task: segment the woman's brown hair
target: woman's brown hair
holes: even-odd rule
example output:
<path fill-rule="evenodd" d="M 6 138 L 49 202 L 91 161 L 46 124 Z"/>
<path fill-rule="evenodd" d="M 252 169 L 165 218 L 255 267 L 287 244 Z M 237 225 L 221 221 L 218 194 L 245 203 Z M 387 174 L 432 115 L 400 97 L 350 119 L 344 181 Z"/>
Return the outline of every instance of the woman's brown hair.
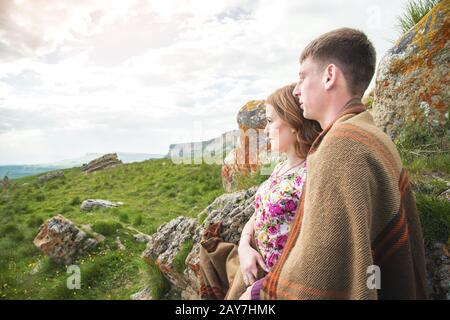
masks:
<path fill-rule="evenodd" d="M 303 111 L 300 106 L 299 101 L 292 94 L 296 85 L 295 83 L 283 87 L 277 90 L 266 99 L 266 103 L 272 105 L 279 117 L 290 125 L 290 127 L 296 130 L 296 138 L 295 148 L 296 152 L 299 157 L 305 158 L 312 144 L 321 131 L 319 123 L 313 120 L 305 119 L 303 115 Z"/>

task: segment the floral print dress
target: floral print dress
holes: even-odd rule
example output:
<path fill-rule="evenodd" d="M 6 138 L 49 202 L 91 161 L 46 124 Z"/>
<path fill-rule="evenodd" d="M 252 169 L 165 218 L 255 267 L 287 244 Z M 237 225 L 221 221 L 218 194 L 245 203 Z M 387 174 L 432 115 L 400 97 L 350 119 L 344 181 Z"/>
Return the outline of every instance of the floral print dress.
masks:
<path fill-rule="evenodd" d="M 298 167 L 294 169 L 289 173 L 276 178 L 275 175 L 284 162 L 279 163 L 274 169 L 271 176 L 266 181 L 261 184 L 256 193 L 255 198 L 255 214 L 254 235 L 257 246 L 268 268 L 272 270 L 275 264 L 281 255 L 282 250 L 286 243 L 290 229 L 290 224 L 293 220 L 300 201 L 303 186 L 306 180 L 306 161 Z"/>

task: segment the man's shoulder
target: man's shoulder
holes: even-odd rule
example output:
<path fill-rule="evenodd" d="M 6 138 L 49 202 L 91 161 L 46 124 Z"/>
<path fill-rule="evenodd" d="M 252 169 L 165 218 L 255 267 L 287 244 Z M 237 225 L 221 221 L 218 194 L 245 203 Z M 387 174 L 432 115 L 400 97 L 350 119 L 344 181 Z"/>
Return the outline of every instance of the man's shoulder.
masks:
<path fill-rule="evenodd" d="M 328 134 L 327 140 L 330 140 L 334 138 L 340 138 L 343 140 L 351 140 L 367 146 L 372 150 L 377 145 L 382 145 L 386 148 L 392 151 L 397 150 L 394 144 L 387 134 L 383 132 L 380 128 L 375 125 L 373 118 L 369 112 L 366 111 L 348 118 L 343 121 L 339 121 L 333 126 Z M 336 143 L 336 140 L 331 143 Z"/>
<path fill-rule="evenodd" d="M 364 158 L 382 158 L 384 162 L 389 162 L 395 167 L 401 167 L 401 160 L 397 148 L 388 135 L 375 125 L 372 117 L 368 111 L 349 117 L 342 121 L 338 121 L 330 130 L 324 139 L 318 151 L 323 154 L 321 157 L 335 157 L 343 153 L 347 158 L 352 159 L 363 157 Z"/>

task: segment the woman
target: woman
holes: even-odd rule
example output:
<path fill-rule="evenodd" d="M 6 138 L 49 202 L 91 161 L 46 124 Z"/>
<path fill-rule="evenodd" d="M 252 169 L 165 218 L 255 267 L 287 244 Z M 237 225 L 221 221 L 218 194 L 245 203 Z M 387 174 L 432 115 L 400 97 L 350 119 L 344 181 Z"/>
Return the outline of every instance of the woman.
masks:
<path fill-rule="evenodd" d="M 261 184 L 255 195 L 255 212 L 246 224 L 242 232 L 239 247 L 231 243 L 222 242 L 218 236 L 216 226 L 212 226 L 204 239 L 200 253 L 200 291 L 202 298 L 211 299 L 248 299 L 250 295 L 250 289 L 252 284 L 273 269 L 280 256 L 290 229 L 289 224 L 293 219 L 300 200 L 303 185 L 306 178 L 306 155 L 314 140 L 318 135 L 321 129 L 317 122 L 305 119 L 298 101 L 292 94 L 295 84 L 278 89 L 266 99 L 266 114 L 267 124 L 264 131 L 268 136 L 273 152 L 285 153 L 287 159 L 276 166 L 268 180 Z M 226 283 L 230 283 L 229 289 Z"/>
<path fill-rule="evenodd" d="M 266 99 L 266 115 L 267 123 L 265 130 L 271 144 L 271 151 L 286 153 L 287 159 L 277 165 L 268 179 L 260 185 L 255 196 L 255 212 L 244 227 L 238 249 L 242 277 L 245 284 L 250 287 L 258 278 L 258 265 L 266 272 L 271 271 L 280 257 L 288 236 L 290 228 L 290 223 L 294 218 L 300 199 L 307 172 L 306 163 L 306 156 L 313 142 L 320 132 L 320 126 L 317 122 L 305 119 L 297 99 L 292 94 L 296 85 L 292 84 L 279 89 Z M 250 298 L 248 295 L 241 298 Z M 256 246 L 252 248 L 252 242 Z"/>

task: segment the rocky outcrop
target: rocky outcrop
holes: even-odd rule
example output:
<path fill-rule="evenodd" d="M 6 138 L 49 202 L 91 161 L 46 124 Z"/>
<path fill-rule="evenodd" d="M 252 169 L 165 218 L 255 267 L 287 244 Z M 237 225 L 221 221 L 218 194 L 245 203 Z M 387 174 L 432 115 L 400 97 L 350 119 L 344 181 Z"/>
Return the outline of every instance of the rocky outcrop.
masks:
<path fill-rule="evenodd" d="M 51 218 L 43 224 L 41 226 L 38 233 L 33 242 L 35 246 L 54 261 L 61 264 L 70 264 L 81 255 L 97 246 L 98 241 L 92 238 L 89 238 L 85 232 L 77 227 L 73 222 L 60 215 L 58 215 Z"/>
<path fill-rule="evenodd" d="M 51 172 L 44 175 L 39 176 L 37 179 L 37 181 L 41 183 L 44 182 L 54 179 L 58 177 L 62 177 L 64 176 L 64 172 L 62 171 L 53 171 L 55 172 Z"/>
<path fill-rule="evenodd" d="M 184 217 L 179 217 L 161 226 L 151 238 L 143 255 L 144 260 L 150 263 L 156 263 L 164 275 L 170 282 L 175 290 L 181 294 L 181 299 L 199 299 L 197 283 L 197 278 L 199 270 L 199 253 L 201 237 L 208 225 L 213 224 L 220 223 L 221 227 L 219 233 L 223 240 L 232 243 L 238 244 L 242 228 L 254 212 L 254 197 L 257 187 L 253 187 L 246 191 L 225 194 L 219 197 L 204 210 L 199 215 L 199 219 L 204 220 L 201 223 L 196 219 Z M 186 269 L 181 273 L 177 272 L 173 264 L 174 259 L 181 250 L 184 243 L 191 238 L 194 242 L 192 249 L 185 260 Z"/>
<path fill-rule="evenodd" d="M 101 157 L 98 158 L 91 161 L 86 165 L 83 165 L 82 170 L 83 171 L 88 173 L 96 171 L 108 169 L 116 167 L 122 164 L 122 161 L 118 159 L 117 153 L 112 153 L 110 154 L 106 154 Z"/>
<path fill-rule="evenodd" d="M 101 208 L 112 208 L 117 207 L 124 204 L 122 203 L 124 202 L 112 202 L 107 200 L 97 199 L 88 199 L 83 201 L 80 207 L 80 209 L 85 211 L 89 211 L 96 207 Z"/>
<path fill-rule="evenodd" d="M 264 100 L 254 100 L 247 103 L 239 110 L 237 117 L 237 122 L 239 126 L 240 132 L 238 143 L 236 147 L 230 151 L 225 159 L 222 168 L 222 179 L 224 190 L 228 192 L 235 191 L 239 177 L 246 176 L 255 172 L 262 167 L 267 165 L 271 168 L 271 163 L 277 162 L 281 160 L 280 156 L 270 154 L 270 143 L 265 142 L 266 135 L 264 131 L 266 124 Z"/>
<path fill-rule="evenodd" d="M 430 290 L 430 298 L 433 299 L 446 300 L 450 300 L 450 254 L 448 246 L 445 244 L 439 243 L 435 243 L 426 248 L 426 264 L 428 275 L 428 282 Z"/>
<path fill-rule="evenodd" d="M 405 124 L 415 122 L 424 126 L 431 131 L 439 132 L 444 128 L 449 116 L 450 93 L 448 89 L 450 78 L 450 27 L 449 22 L 450 14 L 450 0 L 443 0 L 433 9 L 414 27 L 397 41 L 394 47 L 390 49 L 380 62 L 376 78 L 376 85 L 372 111 L 376 124 L 382 128 L 393 138 L 398 134 L 398 130 Z"/>
<path fill-rule="evenodd" d="M 184 275 L 177 272 L 174 266 L 174 259 L 181 250 L 183 244 L 192 238 L 196 225 L 196 219 L 180 216 L 175 219 L 167 223 L 160 226 L 155 234 L 151 236 L 146 249 L 143 253 L 142 258 L 148 263 L 155 263 L 164 274 L 169 281 L 177 288 L 182 288 L 187 286 L 188 284 Z"/>

